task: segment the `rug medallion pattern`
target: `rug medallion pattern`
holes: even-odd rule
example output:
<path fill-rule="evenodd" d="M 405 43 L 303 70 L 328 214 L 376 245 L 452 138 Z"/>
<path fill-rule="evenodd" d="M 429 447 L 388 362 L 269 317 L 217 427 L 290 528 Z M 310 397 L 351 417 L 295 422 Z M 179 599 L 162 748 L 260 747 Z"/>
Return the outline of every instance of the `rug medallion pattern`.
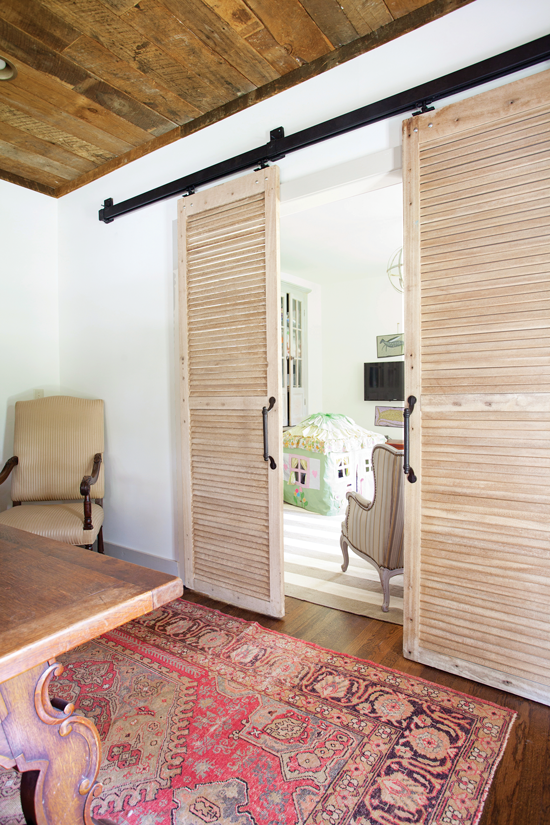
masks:
<path fill-rule="evenodd" d="M 487 791 L 515 717 L 511 711 L 343 654 L 339 654 L 179 599 L 60 657 L 66 668 L 53 684 L 55 696 L 75 703 L 77 711 L 94 720 L 103 742 L 103 756 L 99 779 L 105 789 L 92 808 L 93 816 L 142 825 L 434 825 L 474 825 L 479 819 Z M 16 773 L 4 770 L 0 775 L 0 822 L 4 825 L 23 825 Z"/>

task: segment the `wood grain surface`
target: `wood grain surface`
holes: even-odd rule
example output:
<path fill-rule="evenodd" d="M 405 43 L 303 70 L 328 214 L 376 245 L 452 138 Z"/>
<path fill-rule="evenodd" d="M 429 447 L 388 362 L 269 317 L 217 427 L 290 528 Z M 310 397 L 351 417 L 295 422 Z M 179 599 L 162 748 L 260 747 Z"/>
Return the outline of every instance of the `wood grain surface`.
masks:
<path fill-rule="evenodd" d="M 404 122 L 407 284 L 407 390 L 420 401 L 412 417 L 411 458 L 419 482 L 406 486 L 408 585 L 405 600 L 405 655 L 550 704 L 550 625 L 547 607 L 550 596 L 549 530 L 550 504 L 550 267 L 548 185 L 550 174 L 550 72 L 545 71 Z"/>
<path fill-rule="evenodd" d="M 153 570 L 50 540 L 12 528 L 0 527 L 0 683 L 22 671 L 31 668 L 154 608 L 179 596 L 183 586 L 180 579 Z"/>
<path fill-rule="evenodd" d="M 185 581 L 196 590 L 272 615 L 281 615 L 283 594 L 282 565 L 282 459 L 280 411 L 277 404 L 268 415 L 267 424 L 272 454 L 274 449 L 276 467 L 271 469 L 264 458 L 262 409 L 271 397 L 277 398 L 281 384 L 278 351 L 279 264 L 278 213 L 279 169 L 274 166 L 179 200 L 179 301 L 183 493 L 185 508 Z M 239 520 L 227 521 L 228 511 Z"/>
<path fill-rule="evenodd" d="M 473 0 L 277 0 L 111 0 L 4 0 L 0 6 L 0 54 L 16 68 L 17 77 L 0 85 L 0 126 L 5 123 L 21 132 L 6 129 L 0 137 L 0 178 L 58 197 L 141 156 L 282 91 L 448 13 Z M 70 152 L 93 163 L 90 169 L 71 162 Z"/>

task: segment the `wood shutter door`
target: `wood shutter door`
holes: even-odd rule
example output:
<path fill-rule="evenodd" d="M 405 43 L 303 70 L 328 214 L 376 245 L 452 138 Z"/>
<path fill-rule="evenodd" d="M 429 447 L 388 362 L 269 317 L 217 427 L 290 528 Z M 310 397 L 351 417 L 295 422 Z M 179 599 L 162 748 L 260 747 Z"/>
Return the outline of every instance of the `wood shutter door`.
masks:
<path fill-rule="evenodd" d="M 406 573 L 404 653 L 407 657 L 545 703 L 550 702 L 550 72 L 544 72 L 409 120 L 404 125 L 406 285 L 406 397 L 413 394 L 419 401 L 411 415 L 410 463 L 419 480 L 414 484 L 406 483 Z"/>
<path fill-rule="evenodd" d="M 279 182 L 278 167 L 271 167 L 179 200 L 179 291 L 184 522 L 184 569 L 186 586 L 229 603 L 277 617 L 284 615 L 282 521 L 282 427 L 279 402 L 267 415 L 268 445 L 277 469 L 264 460 L 263 407 L 269 407 L 269 397 L 279 398 L 281 381 L 279 347 L 279 298 L 280 292 L 278 222 Z"/>

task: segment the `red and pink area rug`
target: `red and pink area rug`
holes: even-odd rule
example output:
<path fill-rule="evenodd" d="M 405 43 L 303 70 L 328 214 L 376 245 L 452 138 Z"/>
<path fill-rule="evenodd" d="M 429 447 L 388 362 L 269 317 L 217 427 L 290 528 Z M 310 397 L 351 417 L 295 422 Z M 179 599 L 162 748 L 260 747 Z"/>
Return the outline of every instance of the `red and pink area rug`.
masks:
<path fill-rule="evenodd" d="M 327 650 L 180 599 L 62 656 L 65 672 L 53 683 L 55 696 L 75 703 L 77 711 L 94 720 L 103 742 L 103 759 L 99 777 L 105 789 L 92 808 L 93 815 L 129 825 L 433 825 L 472 825 L 478 821 L 487 792 L 515 717 L 511 711 L 362 660 Z M 17 774 L 0 770 L 0 822 L 4 825 L 25 825 L 19 806 Z"/>

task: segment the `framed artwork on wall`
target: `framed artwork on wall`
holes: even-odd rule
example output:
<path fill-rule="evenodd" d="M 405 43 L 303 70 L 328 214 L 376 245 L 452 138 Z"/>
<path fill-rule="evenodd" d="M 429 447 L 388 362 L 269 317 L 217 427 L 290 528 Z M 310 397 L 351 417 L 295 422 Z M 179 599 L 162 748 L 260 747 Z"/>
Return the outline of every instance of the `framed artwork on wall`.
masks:
<path fill-rule="evenodd" d="M 404 354 L 404 333 L 399 333 L 395 334 L 377 336 L 377 357 L 381 358 L 393 356 L 399 356 Z"/>
<path fill-rule="evenodd" d="M 382 406 L 375 406 L 375 426 L 396 427 L 403 427 L 404 423 L 403 414 L 404 410 L 402 407 Z"/>

